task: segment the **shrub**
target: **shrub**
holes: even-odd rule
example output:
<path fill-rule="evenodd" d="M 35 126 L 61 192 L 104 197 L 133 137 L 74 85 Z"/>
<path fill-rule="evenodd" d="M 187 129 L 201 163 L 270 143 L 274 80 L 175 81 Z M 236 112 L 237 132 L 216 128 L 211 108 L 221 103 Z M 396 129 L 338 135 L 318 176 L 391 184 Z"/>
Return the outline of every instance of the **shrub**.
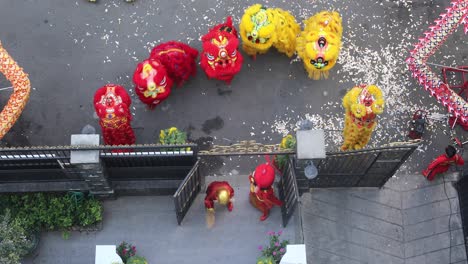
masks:
<path fill-rule="evenodd" d="M 28 249 L 32 247 L 32 242 L 28 238 L 27 232 L 24 229 L 19 222 L 11 218 L 10 212 L 7 208 L 2 216 L 0 214 L 0 263 L 5 264 L 20 264 L 21 257 L 28 253 Z"/>
<path fill-rule="evenodd" d="M 280 241 L 279 239 L 280 235 L 281 237 L 282 231 L 280 231 L 277 233 L 270 231 L 268 233 L 270 241 L 268 246 L 264 249 L 261 245 L 258 249 L 262 250 L 262 255 L 257 261 L 258 264 L 262 263 L 263 264 L 270 264 L 270 262 L 265 262 L 269 259 L 273 259 L 275 261 L 271 263 L 274 263 L 279 264 L 280 261 L 282 257 L 286 252 L 286 246 L 290 242 L 287 240 Z M 260 262 L 260 261 L 264 261 L 264 262 Z"/>
<path fill-rule="evenodd" d="M 11 212 L 12 218 L 16 219 L 26 231 L 35 231 L 43 229 L 48 230 L 67 230 L 74 226 L 78 226 L 85 227 L 96 223 L 102 220 L 102 207 L 100 202 L 92 198 L 88 198 L 79 200 L 74 199 L 74 196 L 69 194 L 65 195 L 38 193 L 33 194 L 17 195 L 2 195 L 0 200 L 7 205 L 0 209 L 4 212 L 7 207 Z"/>
<path fill-rule="evenodd" d="M 143 257 L 139 256 L 134 256 L 130 258 L 129 258 L 127 262 L 125 263 L 128 264 L 148 264 L 147 260 Z"/>
<path fill-rule="evenodd" d="M 136 254 L 136 250 L 135 246 L 124 241 L 117 247 L 116 251 L 117 253 L 121 258 L 124 263 L 127 263 L 128 260 Z"/>
<path fill-rule="evenodd" d="M 180 131 L 175 127 L 171 127 L 171 128 L 163 130 L 160 131 L 159 140 L 160 144 L 170 145 L 179 144 L 183 144 L 187 143 L 187 136 L 185 132 Z M 176 148 L 172 149 L 166 149 L 166 151 L 172 151 L 185 150 L 182 148 Z M 189 149 L 191 148 L 186 148 L 187 151 L 191 150 Z"/>
<path fill-rule="evenodd" d="M 287 135 L 287 136 L 283 138 L 279 146 L 280 151 L 281 150 L 288 149 L 294 149 L 296 146 L 296 139 L 291 135 Z M 276 165 L 279 170 L 283 171 L 284 167 L 286 164 L 289 156 L 287 155 L 276 155 L 274 161 Z"/>

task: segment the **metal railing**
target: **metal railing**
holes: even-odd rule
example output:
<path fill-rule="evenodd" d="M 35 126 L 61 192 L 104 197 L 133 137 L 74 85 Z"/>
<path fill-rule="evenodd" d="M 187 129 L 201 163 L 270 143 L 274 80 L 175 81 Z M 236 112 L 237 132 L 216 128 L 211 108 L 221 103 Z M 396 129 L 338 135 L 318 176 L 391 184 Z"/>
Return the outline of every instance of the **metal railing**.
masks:
<path fill-rule="evenodd" d="M 327 153 L 326 158 L 316 162 L 316 166 L 318 170 L 318 176 L 309 182 L 309 187 L 314 188 L 343 187 L 382 187 L 390 177 L 392 177 L 398 169 L 418 146 L 418 144 L 408 144 L 395 146 L 344 152 Z M 300 168 L 304 168 L 306 164 L 298 162 Z M 297 171 L 297 173 L 303 175 L 304 171 Z"/>
<path fill-rule="evenodd" d="M 283 206 L 281 207 L 283 227 L 286 227 L 296 208 L 299 198 L 299 191 L 296 178 L 295 171 L 293 165 L 293 157 L 289 157 L 288 161 L 285 165 L 282 176 L 279 183 L 279 197 L 283 202 Z"/>
<path fill-rule="evenodd" d="M 149 144 L 145 145 L 105 146 L 65 146 L 41 147 L 0 148 L 0 183 L 46 181 L 57 181 L 80 180 L 79 173 L 76 168 L 71 162 L 72 151 L 99 151 L 99 156 L 105 167 L 110 169 L 115 168 L 165 167 L 174 166 L 191 166 L 196 162 L 197 148 L 197 144 L 170 145 Z"/>
<path fill-rule="evenodd" d="M 174 199 L 174 203 L 176 210 L 176 215 L 178 223 L 180 226 L 185 216 L 200 190 L 201 190 L 201 176 L 199 170 L 199 161 L 197 161 L 186 177 L 180 185 L 173 197 Z"/>

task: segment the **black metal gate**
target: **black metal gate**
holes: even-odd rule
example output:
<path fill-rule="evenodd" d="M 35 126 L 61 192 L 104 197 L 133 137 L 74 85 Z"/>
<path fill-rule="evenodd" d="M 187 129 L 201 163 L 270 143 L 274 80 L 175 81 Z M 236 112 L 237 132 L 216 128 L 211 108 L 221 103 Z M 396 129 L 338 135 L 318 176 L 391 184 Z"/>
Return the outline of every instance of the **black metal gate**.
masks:
<path fill-rule="evenodd" d="M 401 145 L 389 147 L 344 152 L 328 153 L 325 159 L 314 162 L 318 170 L 318 176 L 309 182 L 309 188 L 316 188 L 345 187 L 382 187 L 390 177 L 392 177 L 398 169 L 418 146 L 417 144 L 411 144 L 407 145 Z M 307 165 L 306 161 L 297 161 L 296 172 L 300 177 L 304 177 L 304 169 Z"/>
<path fill-rule="evenodd" d="M 174 195 L 174 202 L 176 210 L 176 215 L 178 224 L 180 225 L 194 200 L 201 189 L 201 176 L 199 170 L 199 165 L 200 161 L 197 161 L 186 177 L 180 185 Z"/>
<path fill-rule="evenodd" d="M 286 227 L 296 208 L 299 198 L 299 191 L 296 178 L 292 157 L 290 157 L 287 163 L 284 168 L 282 177 L 280 177 L 279 188 L 279 196 L 283 203 L 282 208 L 281 206 L 283 227 Z"/>

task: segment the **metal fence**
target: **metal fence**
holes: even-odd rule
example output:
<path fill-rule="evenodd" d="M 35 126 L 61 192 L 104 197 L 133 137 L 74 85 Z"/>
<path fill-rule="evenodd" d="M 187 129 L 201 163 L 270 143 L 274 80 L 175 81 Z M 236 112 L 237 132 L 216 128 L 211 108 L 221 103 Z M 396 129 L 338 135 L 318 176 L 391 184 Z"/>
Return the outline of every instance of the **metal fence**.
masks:
<path fill-rule="evenodd" d="M 174 195 L 174 205 L 175 203 L 177 221 L 179 225 L 182 223 L 183 219 L 190 208 L 193 202 L 200 191 L 202 182 L 201 179 L 201 175 L 199 171 L 199 161 L 197 161 L 191 170 L 183 181 L 180 185 Z"/>
<path fill-rule="evenodd" d="M 389 147 L 352 151 L 332 153 L 328 153 L 325 159 L 314 162 L 318 170 L 318 176 L 309 182 L 309 188 L 316 188 L 345 187 L 382 187 L 390 177 L 392 177 L 398 169 L 418 146 L 417 144 L 411 144 L 407 145 L 401 145 Z M 304 170 L 307 164 L 305 161 L 298 161 L 296 168 L 296 173 L 303 178 Z"/>
<path fill-rule="evenodd" d="M 81 177 L 82 168 L 72 163 L 72 154 L 89 151 L 98 151 L 102 166 L 105 170 L 110 181 L 121 181 L 121 185 L 125 185 L 124 180 L 156 180 L 164 178 L 177 181 L 174 190 L 187 174 L 195 163 L 197 154 L 197 145 L 193 144 L 175 145 L 166 145 L 151 144 L 147 145 L 117 146 L 68 146 L 17 148 L 0 148 L 0 192 L 49 191 L 86 190 L 85 180 Z"/>
<path fill-rule="evenodd" d="M 299 198 L 299 191 L 298 187 L 294 168 L 293 163 L 293 159 L 294 158 L 290 157 L 287 162 L 283 171 L 282 177 L 280 177 L 279 190 L 279 197 L 283 202 L 283 206 L 281 207 L 283 227 L 286 227 L 296 208 Z"/>

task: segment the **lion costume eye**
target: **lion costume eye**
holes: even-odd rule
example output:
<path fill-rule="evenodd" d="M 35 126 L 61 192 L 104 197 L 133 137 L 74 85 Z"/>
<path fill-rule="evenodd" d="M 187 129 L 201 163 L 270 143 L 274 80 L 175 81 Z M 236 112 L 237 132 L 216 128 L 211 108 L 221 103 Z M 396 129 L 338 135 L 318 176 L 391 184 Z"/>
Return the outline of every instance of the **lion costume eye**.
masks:
<path fill-rule="evenodd" d="M 206 53 L 206 58 L 207 56 L 208 60 L 214 60 L 214 56 L 208 53 Z"/>
<path fill-rule="evenodd" d="M 165 75 L 163 79 L 160 83 L 161 87 L 162 86 L 166 84 L 166 77 Z"/>
<path fill-rule="evenodd" d="M 235 50 L 231 53 L 231 57 L 235 57 L 237 55 L 237 51 Z"/>

